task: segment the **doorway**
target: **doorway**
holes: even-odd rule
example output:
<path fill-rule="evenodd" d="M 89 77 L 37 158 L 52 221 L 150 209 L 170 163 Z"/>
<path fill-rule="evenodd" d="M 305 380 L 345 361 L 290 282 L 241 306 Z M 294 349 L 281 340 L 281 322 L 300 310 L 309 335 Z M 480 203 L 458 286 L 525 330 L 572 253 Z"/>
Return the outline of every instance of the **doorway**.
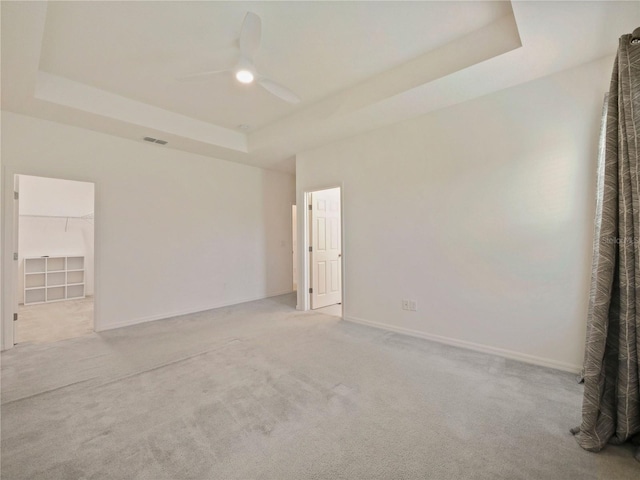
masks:
<path fill-rule="evenodd" d="M 307 217 L 308 239 L 308 254 L 309 304 L 310 308 L 331 315 L 342 316 L 342 247 L 341 188 L 337 187 L 309 192 L 307 196 L 308 213 Z"/>
<path fill-rule="evenodd" d="M 14 345 L 48 343 L 89 334 L 94 331 L 94 183 L 21 175 L 15 175 L 17 210 L 17 236 L 18 276 L 16 280 L 17 290 L 17 319 L 14 323 Z"/>

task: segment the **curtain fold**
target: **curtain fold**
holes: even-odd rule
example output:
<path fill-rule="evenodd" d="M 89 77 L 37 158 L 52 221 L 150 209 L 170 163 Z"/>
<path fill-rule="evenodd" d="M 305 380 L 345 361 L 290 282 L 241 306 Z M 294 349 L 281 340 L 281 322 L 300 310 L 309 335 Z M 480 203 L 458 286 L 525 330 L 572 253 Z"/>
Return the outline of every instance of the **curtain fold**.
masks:
<path fill-rule="evenodd" d="M 640 140 L 640 44 L 631 44 L 632 35 L 623 35 L 620 40 L 608 96 L 604 153 L 604 164 L 599 166 L 598 191 L 594 236 L 594 253 L 587 325 L 586 347 L 583 372 L 584 390 L 581 426 L 572 430 L 581 448 L 591 451 L 600 451 L 607 443 L 618 444 L 628 441 L 640 441 L 640 367 L 638 353 L 640 349 L 640 190 L 639 154 Z M 640 447 L 635 454 L 640 462 Z"/>

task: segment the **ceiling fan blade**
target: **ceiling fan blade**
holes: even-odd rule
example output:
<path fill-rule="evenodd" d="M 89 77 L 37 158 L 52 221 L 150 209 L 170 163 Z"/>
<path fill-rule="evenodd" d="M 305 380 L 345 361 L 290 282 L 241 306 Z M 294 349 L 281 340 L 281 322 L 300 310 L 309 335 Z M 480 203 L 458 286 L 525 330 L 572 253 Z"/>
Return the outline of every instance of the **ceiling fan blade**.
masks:
<path fill-rule="evenodd" d="M 242 25 L 239 41 L 240 50 L 243 57 L 251 61 L 253 61 L 255 55 L 259 49 L 261 41 L 261 18 L 256 14 L 251 12 L 247 12 Z"/>
<path fill-rule="evenodd" d="M 232 71 L 229 69 L 222 70 L 217 70 L 198 73 L 185 76 L 177 78 L 178 81 L 195 81 L 204 79 L 207 77 L 230 72 Z"/>
<path fill-rule="evenodd" d="M 287 102 L 292 103 L 299 103 L 300 99 L 297 95 L 287 88 L 269 79 L 262 77 L 257 80 L 259 84 L 269 92 L 274 95 Z"/>

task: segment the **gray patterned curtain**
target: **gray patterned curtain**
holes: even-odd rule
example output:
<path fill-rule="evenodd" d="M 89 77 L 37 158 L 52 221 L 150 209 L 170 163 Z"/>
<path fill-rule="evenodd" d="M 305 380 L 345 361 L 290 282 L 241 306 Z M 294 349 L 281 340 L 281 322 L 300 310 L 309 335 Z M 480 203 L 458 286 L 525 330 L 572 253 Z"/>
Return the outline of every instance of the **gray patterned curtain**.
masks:
<path fill-rule="evenodd" d="M 640 366 L 638 354 L 640 350 L 640 151 L 640 43 L 632 43 L 632 35 L 623 35 L 620 40 L 606 107 L 606 127 L 603 161 L 599 168 L 598 195 L 596 210 L 594 247 L 585 357 L 583 373 L 584 389 L 581 426 L 572 430 L 580 446 L 588 451 L 600 451 L 607 443 L 620 444 L 627 441 L 640 442 Z M 640 447 L 635 456 L 640 462 Z"/>

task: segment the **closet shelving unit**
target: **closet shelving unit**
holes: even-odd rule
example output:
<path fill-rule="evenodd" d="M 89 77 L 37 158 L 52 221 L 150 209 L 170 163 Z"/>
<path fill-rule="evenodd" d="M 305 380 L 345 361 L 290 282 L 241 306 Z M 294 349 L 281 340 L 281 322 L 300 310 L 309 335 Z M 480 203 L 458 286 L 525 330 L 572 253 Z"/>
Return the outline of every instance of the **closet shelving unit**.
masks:
<path fill-rule="evenodd" d="M 85 297 L 85 279 L 84 256 L 56 256 L 46 257 L 24 258 L 24 304 L 26 305 L 76 299 Z"/>

